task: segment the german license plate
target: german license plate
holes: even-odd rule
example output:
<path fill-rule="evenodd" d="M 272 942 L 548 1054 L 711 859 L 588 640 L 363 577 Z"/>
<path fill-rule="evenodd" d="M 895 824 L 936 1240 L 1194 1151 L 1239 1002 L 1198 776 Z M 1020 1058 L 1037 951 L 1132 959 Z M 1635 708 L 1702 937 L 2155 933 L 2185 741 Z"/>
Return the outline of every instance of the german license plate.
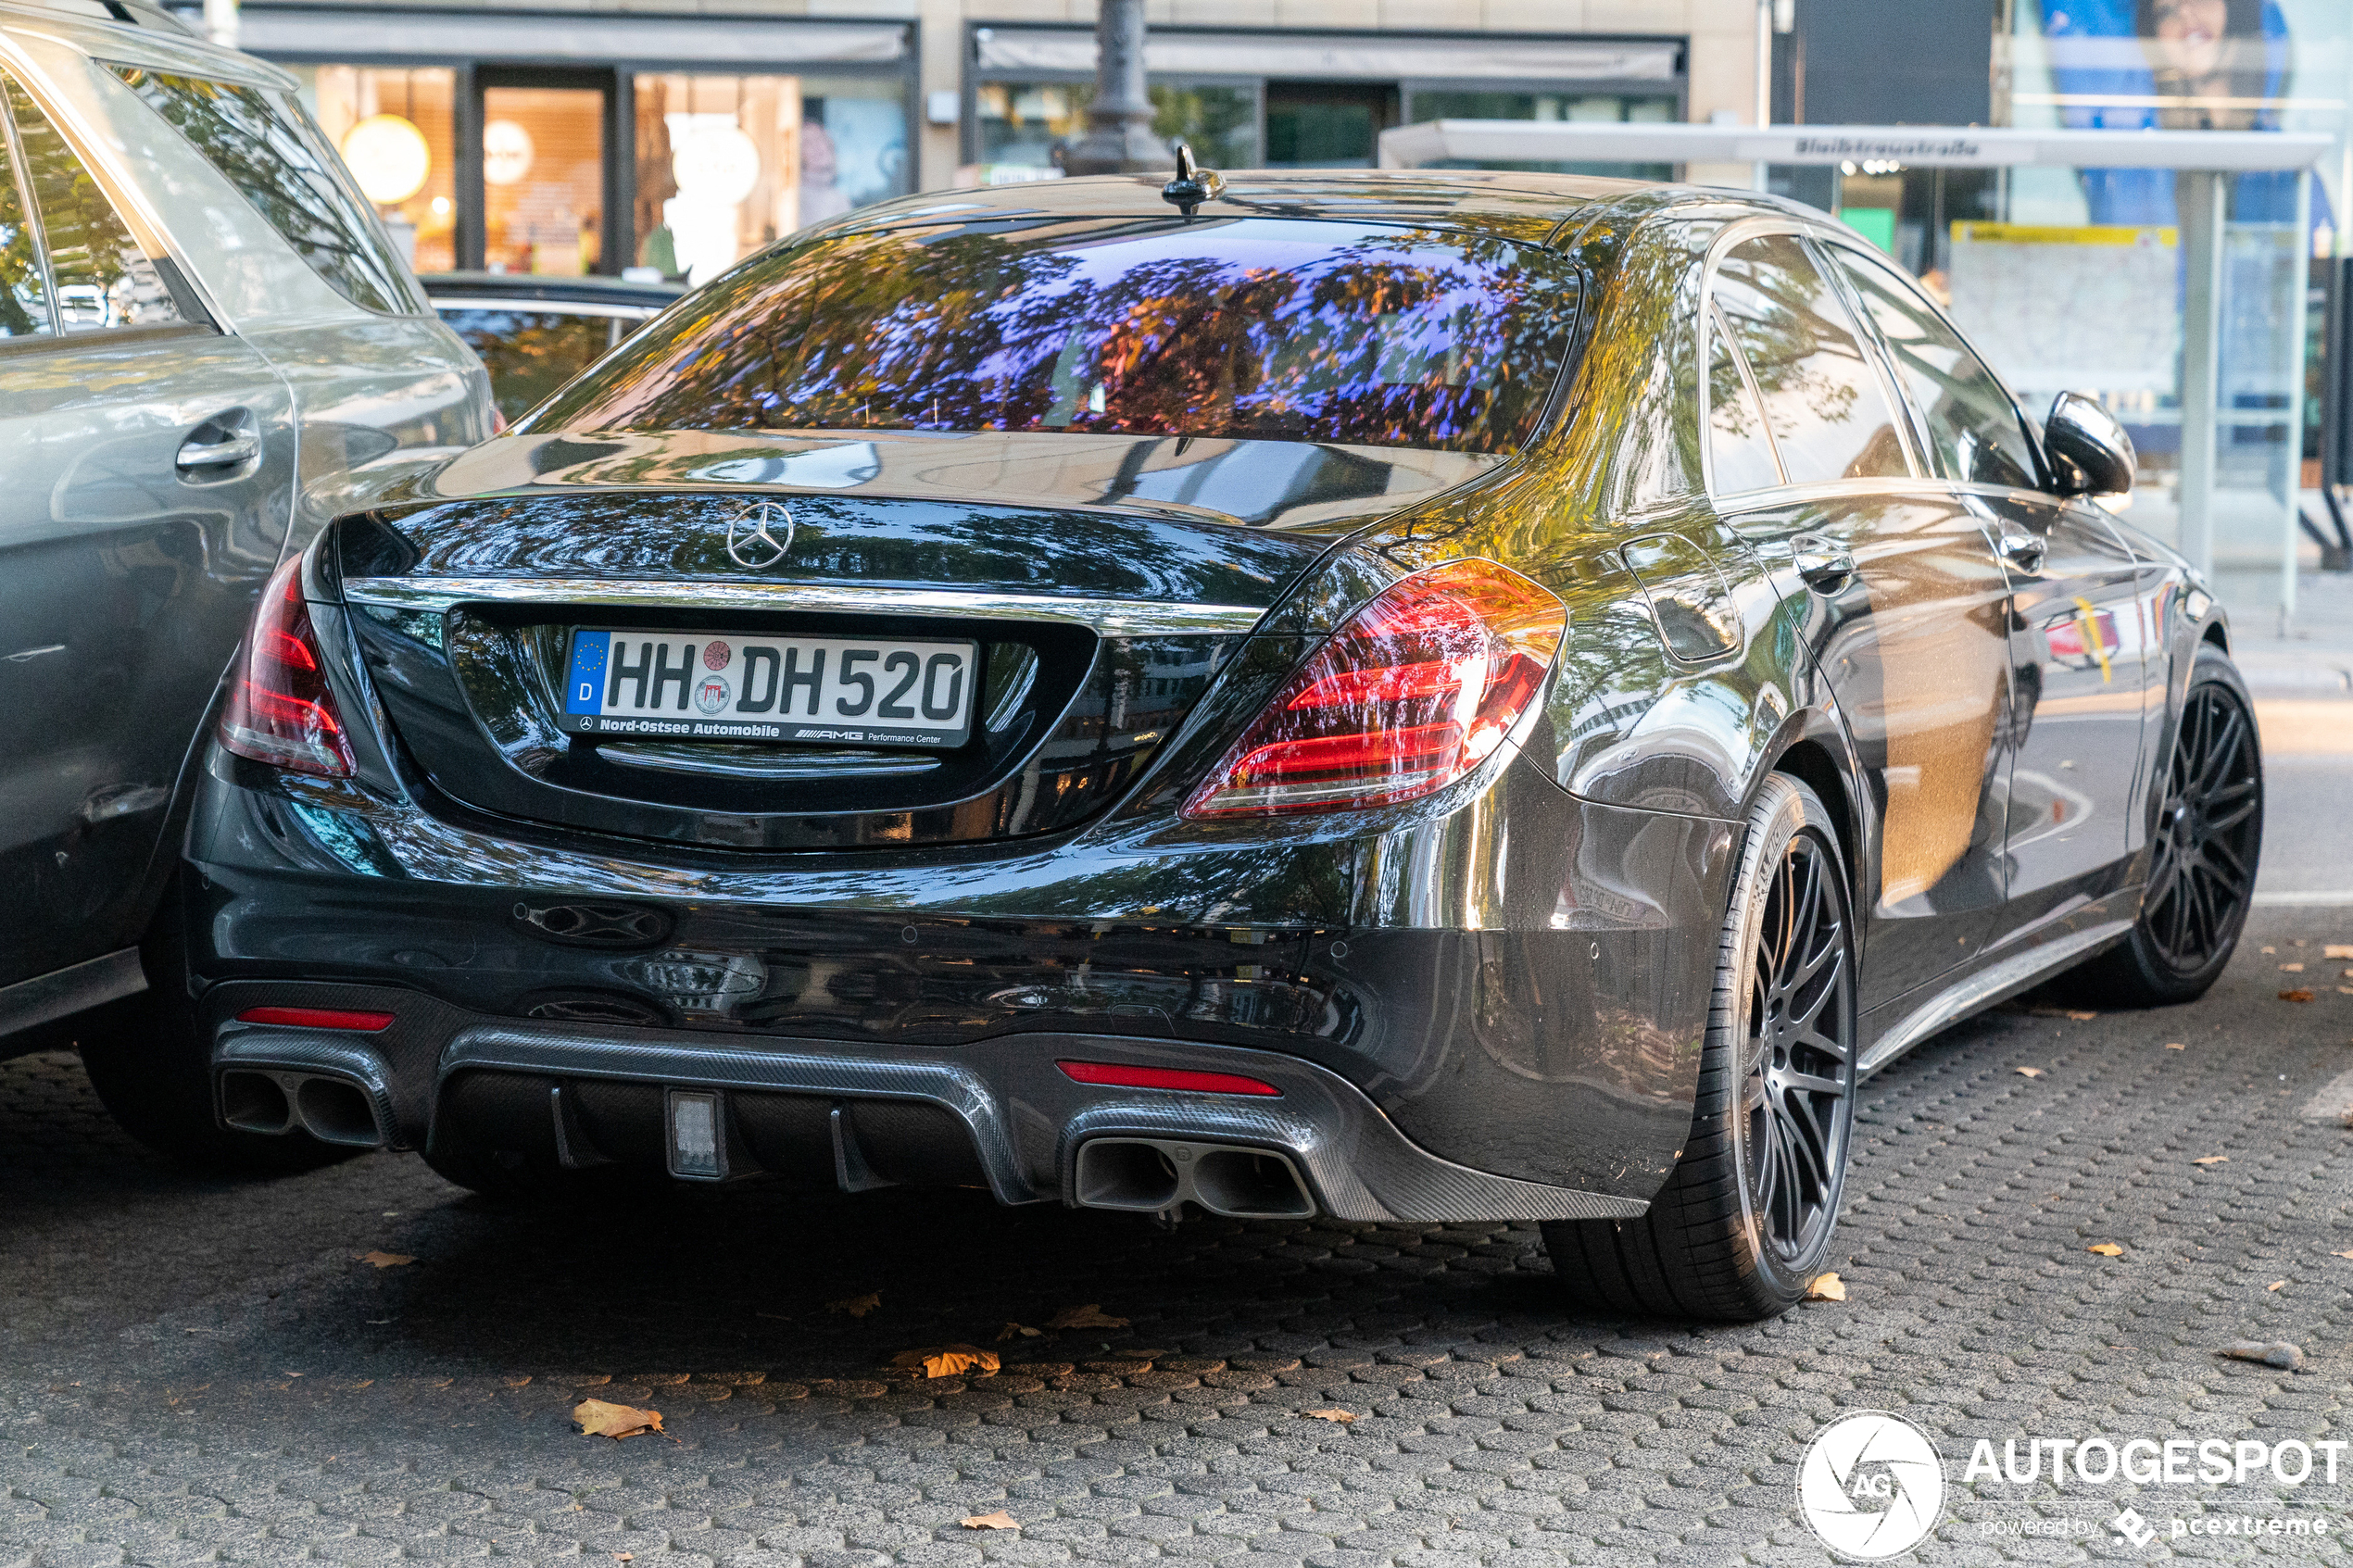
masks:
<path fill-rule="evenodd" d="M 969 641 L 926 642 L 854 638 L 750 636 L 728 633 L 577 629 L 571 641 L 561 728 L 581 734 L 952 748 L 969 739 L 977 676 L 978 644 Z"/>

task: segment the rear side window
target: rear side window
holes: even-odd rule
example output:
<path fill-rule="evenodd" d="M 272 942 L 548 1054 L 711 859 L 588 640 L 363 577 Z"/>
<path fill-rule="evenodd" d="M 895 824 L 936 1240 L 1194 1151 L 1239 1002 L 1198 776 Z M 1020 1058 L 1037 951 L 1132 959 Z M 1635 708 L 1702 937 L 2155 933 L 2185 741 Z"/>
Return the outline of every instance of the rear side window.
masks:
<path fill-rule="evenodd" d="M 2036 484 L 2034 458 L 2016 409 L 2001 384 L 1935 310 L 1881 264 L 1838 245 L 1833 249 L 1890 348 L 1904 391 L 1924 416 L 1927 435 L 1941 475 L 1957 481 L 2032 488 Z"/>
<path fill-rule="evenodd" d="M 1909 477 L 1909 464 L 1888 396 L 1841 297 L 1795 235 L 1762 235 L 1730 251 L 1716 279 L 1716 297 L 1764 403 L 1766 417 L 1789 483 L 1801 483 L 1834 479 Z"/>
<path fill-rule="evenodd" d="M 512 422 L 589 366 L 619 340 L 632 325 L 618 319 L 553 311 L 477 306 L 442 306 L 438 314 L 483 361 L 491 375 L 495 398 L 500 413 Z"/>
<path fill-rule="evenodd" d="M 7 79 L 4 92 L 21 153 L 32 207 L 44 245 L 58 315 L 68 333 L 184 323 L 160 275 L 84 165 L 18 82 Z"/>
<path fill-rule="evenodd" d="M 51 334 L 55 332 L 45 275 L 35 231 L 19 180 L 19 160 L 6 126 L 0 123 L 0 337 L 14 338 Z"/>
<path fill-rule="evenodd" d="M 1780 484 L 1781 474 L 1763 413 L 1741 367 L 1720 316 L 1710 316 L 1708 335 L 1710 347 L 1708 434 L 1710 465 L 1714 492 L 1730 495 Z"/>
<path fill-rule="evenodd" d="M 341 173 L 339 166 L 290 97 L 245 86 L 117 64 L 113 70 L 223 175 L 321 278 L 346 298 L 370 310 L 396 314 L 418 309 L 405 269 Z"/>

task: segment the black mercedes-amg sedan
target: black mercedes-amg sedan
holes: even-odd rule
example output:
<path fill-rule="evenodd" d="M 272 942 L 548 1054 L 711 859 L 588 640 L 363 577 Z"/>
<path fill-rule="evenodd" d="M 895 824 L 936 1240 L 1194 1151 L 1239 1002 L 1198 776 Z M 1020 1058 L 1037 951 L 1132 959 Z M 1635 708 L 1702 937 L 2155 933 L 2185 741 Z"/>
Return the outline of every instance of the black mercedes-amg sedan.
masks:
<path fill-rule="evenodd" d="M 2193 997 L 2230 956 L 2250 897 L 2261 802 L 2253 720 L 2219 607 L 2184 562 L 2093 500 L 2131 485 L 2131 445 L 2096 406 L 2070 396 L 2035 422 L 1907 277 L 1820 214 L 1740 193 L 1520 173 L 1300 174 L 1088 179 L 905 198 L 792 237 L 682 301 L 503 436 L 355 501 L 264 596 L 220 721 L 181 871 L 186 952 L 154 954 L 174 1027 L 91 1054 L 107 1102 L 152 1142 L 217 1160 L 288 1140 L 410 1150 L 482 1193 L 605 1201 L 647 1185 L 775 1177 L 847 1189 L 925 1183 L 1144 1215 L 1541 1222 L 1565 1287 L 1609 1310 L 1743 1320 L 1786 1310 L 1826 1261 L 1849 1161 L 1856 1083 L 1947 1023 L 2070 968 L 2111 1005 Z"/>

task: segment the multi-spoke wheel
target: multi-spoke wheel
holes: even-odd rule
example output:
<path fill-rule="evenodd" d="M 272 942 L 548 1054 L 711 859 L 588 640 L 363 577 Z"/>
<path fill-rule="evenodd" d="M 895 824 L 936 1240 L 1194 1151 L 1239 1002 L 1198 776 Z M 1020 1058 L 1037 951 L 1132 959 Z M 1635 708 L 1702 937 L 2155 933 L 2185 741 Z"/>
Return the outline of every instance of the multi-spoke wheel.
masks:
<path fill-rule="evenodd" d="M 1738 1320 L 1773 1316 L 1796 1303 L 1829 1255 L 1847 1161 L 1856 1065 L 1856 951 L 1851 901 L 1836 829 L 1819 799 L 1803 783 L 1779 774 L 1768 780 L 1749 815 L 1743 854 L 1721 943 L 1690 1137 L 1665 1187 L 1642 1220 L 1557 1223 L 1544 1226 L 1548 1248 L 1566 1288 L 1590 1304 L 1627 1312 Z"/>
<path fill-rule="evenodd" d="M 2130 937 L 2081 972 L 2073 989 L 2111 1005 L 2161 1005 L 2192 1000 L 2208 989 L 2234 949 L 2252 899 L 2261 834 L 2263 800 L 2259 738 L 2245 685 L 2225 655 L 2209 645 L 2199 651 L 2165 771 L 2156 782 L 2157 809 L 2150 834 L 2149 868 L 2138 918 Z"/>

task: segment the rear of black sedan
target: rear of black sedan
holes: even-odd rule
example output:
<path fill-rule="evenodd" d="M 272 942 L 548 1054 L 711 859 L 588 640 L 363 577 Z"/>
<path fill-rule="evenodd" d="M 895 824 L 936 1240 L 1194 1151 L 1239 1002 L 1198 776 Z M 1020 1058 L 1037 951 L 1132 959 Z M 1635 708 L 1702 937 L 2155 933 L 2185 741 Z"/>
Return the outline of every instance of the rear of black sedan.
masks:
<path fill-rule="evenodd" d="M 228 1135 L 409 1149 L 485 1193 L 588 1195 L 636 1182 L 778 1176 L 850 1190 L 907 1182 L 1142 1213 L 1594 1221 L 1641 1216 L 1685 1146 L 1739 827 L 1716 814 L 1596 804 L 1558 782 L 1553 691 L 1579 561 L 1543 541 L 1576 431 L 1563 390 L 1591 322 L 1594 272 L 1570 242 L 1635 192 L 1614 182 L 1248 178 L 1194 220 L 1126 179 L 896 203 L 769 253 L 695 295 L 506 436 L 342 520 L 265 595 L 196 809 L 185 872 L 194 1073 Z"/>

